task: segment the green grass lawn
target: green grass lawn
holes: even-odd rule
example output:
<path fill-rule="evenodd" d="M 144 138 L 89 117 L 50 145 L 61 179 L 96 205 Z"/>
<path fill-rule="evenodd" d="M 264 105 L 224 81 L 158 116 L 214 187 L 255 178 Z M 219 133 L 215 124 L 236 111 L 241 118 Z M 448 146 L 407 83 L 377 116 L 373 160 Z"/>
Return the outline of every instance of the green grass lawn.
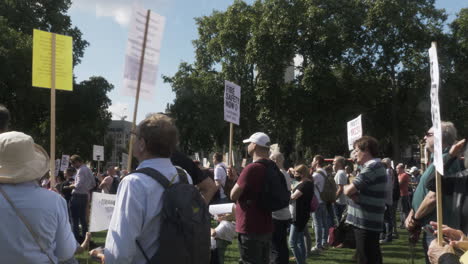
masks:
<path fill-rule="evenodd" d="M 398 229 L 399 239 L 395 239 L 392 243 L 382 245 L 383 263 L 388 264 L 424 264 L 424 257 L 420 241 L 419 242 L 416 248 L 411 250 L 409 247 L 407 234 L 406 230 Z M 333 264 L 349 264 L 353 263 L 352 258 L 354 251 L 353 249 L 336 249 L 332 248 L 325 251 L 320 255 L 314 256 L 310 256 L 306 263 Z M 225 264 L 237 264 L 239 259 L 239 254 L 237 246 L 237 240 L 234 240 L 232 244 L 228 248 L 225 259 Z M 105 241 L 106 232 L 100 232 L 98 233 L 93 233 L 93 241 L 100 246 L 103 246 Z M 79 263 L 87 263 L 87 254 L 83 253 L 77 257 Z M 311 234 L 313 238 L 313 230 L 311 229 Z M 414 262 L 412 262 L 412 254 L 414 258 Z M 88 263 L 92 263 L 90 258 Z M 291 252 L 289 256 L 293 256 Z M 309 223 L 309 229 L 310 227 L 310 221 Z"/>

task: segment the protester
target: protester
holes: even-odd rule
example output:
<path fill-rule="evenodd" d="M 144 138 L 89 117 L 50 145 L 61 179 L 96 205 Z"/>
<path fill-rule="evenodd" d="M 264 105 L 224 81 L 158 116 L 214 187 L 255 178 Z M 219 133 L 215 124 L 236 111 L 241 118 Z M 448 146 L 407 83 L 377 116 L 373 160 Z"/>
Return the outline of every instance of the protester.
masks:
<path fill-rule="evenodd" d="M 288 207 L 272 212 L 272 218 L 274 229 L 272 236 L 272 244 L 270 256 L 270 264 L 285 264 L 289 263 L 289 252 L 287 238 L 287 231 L 291 218 L 291 214 Z M 283 173 L 288 190 L 291 191 L 291 178 L 284 168 L 284 157 L 282 153 L 278 152 L 274 152 L 274 153 L 270 155 L 270 159 L 275 162 L 279 169 Z"/>
<path fill-rule="evenodd" d="M 295 179 L 300 182 L 293 190 L 291 197 L 293 217 L 290 232 L 289 243 L 297 264 L 306 264 L 306 256 L 307 250 L 304 239 L 304 229 L 307 228 L 307 223 L 310 217 L 311 200 L 314 195 L 314 185 L 309 175 L 307 167 L 303 164 L 295 167 Z"/>
<path fill-rule="evenodd" d="M 88 223 L 87 214 L 89 199 L 89 195 L 91 190 L 95 187 L 96 183 L 93 175 L 90 169 L 84 164 L 83 160 L 80 156 L 76 155 L 72 155 L 70 159 L 71 164 L 77 171 L 75 178 L 75 183 L 69 187 L 73 188 L 72 195 L 70 202 L 70 207 L 72 219 L 73 227 L 73 232 L 77 241 L 81 242 L 84 240 L 86 232 L 88 231 Z M 81 236 L 80 233 L 80 225 L 81 227 Z"/>
<path fill-rule="evenodd" d="M 364 136 L 354 142 L 354 146 L 357 162 L 361 167 L 361 171 L 354 181 L 350 184 L 345 186 L 344 191 L 345 195 L 351 198 L 348 208 L 348 213 L 346 222 L 354 226 L 356 245 L 357 264 L 382 264 L 382 256 L 379 241 L 379 235 L 383 227 L 383 221 L 385 209 L 387 175 L 384 167 L 380 160 L 376 158 L 378 154 L 378 143 L 375 138 L 368 136 Z"/>
<path fill-rule="evenodd" d="M 211 229 L 211 235 L 215 240 L 216 247 L 215 250 L 215 254 L 212 253 L 212 258 L 218 257 L 214 260 L 212 259 L 211 263 L 223 264 L 225 259 L 225 253 L 228 247 L 232 242 L 235 238 L 237 234 L 235 230 L 235 210 L 233 207 L 233 212 L 222 215 L 219 215 L 215 218 L 219 223 L 217 227 Z"/>
<path fill-rule="evenodd" d="M 88 232 L 83 244 L 80 248 L 73 235 L 68 218 L 68 210 L 65 200 L 56 193 L 44 189 L 39 186 L 38 180 L 49 171 L 49 158 L 46 151 L 41 146 L 34 144 L 32 137 L 20 132 L 7 132 L 0 134 L 0 175 L 0 220 L 0 238 L 0 254 L 2 263 L 54 263 L 71 260 L 75 253 L 82 252 L 89 242 L 90 236 Z"/>
<path fill-rule="evenodd" d="M 341 222 L 342 215 L 347 206 L 347 202 L 346 197 L 343 192 L 345 185 L 349 183 L 347 175 L 344 170 L 345 166 L 345 158 L 341 156 L 335 156 L 333 163 L 333 169 L 336 173 L 334 178 L 337 186 L 337 190 L 336 195 L 337 198 L 335 204 L 334 203 L 335 214 L 337 218 L 337 223 Z"/>
<path fill-rule="evenodd" d="M 465 233 L 460 230 L 458 230 L 451 228 L 446 225 L 442 225 L 442 232 L 444 237 L 444 241 L 443 246 L 439 246 L 436 239 L 432 241 L 429 247 L 428 254 L 431 264 L 460 264 L 459 255 L 456 255 L 454 249 L 458 249 L 464 252 L 463 257 L 467 257 L 468 255 L 466 252 L 468 249 L 468 239 Z M 436 230 L 433 234 L 435 238 L 437 236 L 437 222 L 429 222 L 433 230 Z"/>
<path fill-rule="evenodd" d="M 421 176 L 420 171 L 417 167 L 413 166 L 409 171 L 408 173 L 410 174 L 409 192 L 409 197 L 410 211 L 411 209 L 411 204 L 413 197 L 413 195 L 419 183 L 420 179 Z"/>
<path fill-rule="evenodd" d="M 413 196 L 412 204 L 412 208 L 406 220 L 406 226 L 414 238 L 418 238 L 422 226 L 426 225 L 431 221 L 436 221 L 435 206 L 436 205 L 435 192 L 429 190 L 426 186 L 429 179 L 435 175 L 435 167 L 431 156 L 431 163 L 421 177 L 419 183 Z M 456 229 L 460 228 L 459 208 L 453 208 L 453 195 L 443 195 L 443 215 L 444 223 Z M 444 162 L 450 159 L 449 151 L 451 147 L 455 142 L 457 137 L 457 130 L 452 122 L 441 122 L 443 156 Z M 430 128 L 424 137 L 426 142 L 425 148 L 432 153 L 434 152 L 434 128 Z M 426 232 L 423 232 L 422 240 L 426 263 L 430 263 L 427 255 L 428 247 L 434 238 Z M 444 174 L 454 174 L 461 170 L 458 162 L 454 162 L 449 166 L 444 166 Z"/>
<path fill-rule="evenodd" d="M 145 255 L 149 258 L 155 255 L 163 241 L 159 241 L 161 222 L 161 210 L 163 206 L 162 196 L 165 189 L 157 181 L 145 174 L 139 173 L 131 173 L 122 179 L 116 197 L 115 207 L 107 234 L 105 248 L 92 250 L 90 254 L 99 258 L 105 263 L 146 263 Z M 140 163 L 137 169 L 146 168 L 151 168 L 159 172 L 170 181 L 176 183 L 180 181 L 180 177 L 176 169 L 170 160 L 171 155 L 175 150 L 178 139 L 177 129 L 169 117 L 159 114 L 152 114 L 140 123 L 134 133 L 136 137 L 133 148 L 133 155 Z"/>
<path fill-rule="evenodd" d="M 400 228 L 405 228 L 404 223 L 407 216 L 410 210 L 409 190 L 410 176 L 410 175 L 405 172 L 405 168 L 403 164 L 399 163 L 396 168 L 398 175 L 398 179 L 400 190 L 400 199 L 401 209 L 400 224 Z"/>
<path fill-rule="evenodd" d="M 241 173 L 231 192 L 231 200 L 236 202 L 236 230 L 239 234 L 238 238 L 239 244 L 240 255 L 242 263 L 269 264 L 269 259 L 273 227 L 271 212 L 259 206 L 259 195 L 265 182 L 266 174 L 266 167 L 256 161 L 263 160 L 268 160 L 269 154 L 270 138 L 264 133 L 258 132 L 253 134 L 250 138 L 243 141 L 245 143 L 249 143 L 247 150 L 248 154 L 252 157 L 254 162 L 246 166 Z"/>
<path fill-rule="evenodd" d="M 325 191 L 324 189 L 325 185 L 325 181 L 328 176 L 323 168 L 325 165 L 325 161 L 323 157 L 317 154 L 313 159 L 311 166 L 314 171 L 313 175 L 312 175 L 315 186 L 315 195 L 318 199 L 319 205 L 315 212 L 312 214 L 315 233 L 316 244 L 311 250 L 310 254 L 318 254 L 322 251 L 328 247 L 327 241 L 328 239 L 328 219 L 327 206 L 325 202 L 321 199 L 321 193 Z"/>
<path fill-rule="evenodd" d="M 116 172 L 115 168 L 111 166 L 110 165 L 107 169 L 107 174 L 101 182 L 99 186 L 99 189 L 101 189 L 103 194 L 104 193 L 111 194 L 115 194 L 117 190 L 117 187 L 119 183 L 120 179 Z"/>
<path fill-rule="evenodd" d="M 226 166 L 223 162 L 223 155 L 218 152 L 213 155 L 213 156 L 212 160 L 214 165 L 214 180 L 219 193 L 219 199 L 214 203 L 226 203 L 230 202 L 229 197 L 228 198 L 224 189 L 227 179 L 227 170 Z"/>

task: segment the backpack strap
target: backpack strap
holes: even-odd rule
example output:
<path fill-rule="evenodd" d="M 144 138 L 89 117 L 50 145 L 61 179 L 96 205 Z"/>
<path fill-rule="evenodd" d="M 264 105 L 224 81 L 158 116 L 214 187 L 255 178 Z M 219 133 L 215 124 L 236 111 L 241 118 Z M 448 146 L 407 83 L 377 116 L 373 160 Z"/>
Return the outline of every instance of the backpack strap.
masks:
<path fill-rule="evenodd" d="M 138 169 L 130 173 L 141 173 L 149 176 L 155 180 L 166 189 L 171 185 L 171 182 L 158 171 L 152 168 L 146 167 L 144 168 Z"/>
<path fill-rule="evenodd" d="M 182 183 L 189 184 L 188 177 L 188 176 L 185 170 L 182 168 L 178 166 L 175 166 L 176 169 L 179 177 L 179 181 Z"/>

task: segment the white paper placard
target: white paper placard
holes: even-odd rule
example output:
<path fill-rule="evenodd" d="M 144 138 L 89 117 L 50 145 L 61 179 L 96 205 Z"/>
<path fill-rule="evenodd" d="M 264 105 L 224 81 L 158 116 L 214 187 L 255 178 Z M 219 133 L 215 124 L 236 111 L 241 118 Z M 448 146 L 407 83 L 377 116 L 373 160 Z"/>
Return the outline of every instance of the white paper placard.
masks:
<path fill-rule="evenodd" d="M 363 115 L 359 115 L 358 117 L 348 122 L 347 123 L 348 144 L 349 150 L 351 150 L 353 149 L 353 145 L 356 140 L 362 137 L 363 132 L 362 129 L 362 123 L 361 116 Z"/>
<path fill-rule="evenodd" d="M 209 210 L 210 214 L 215 215 L 223 214 L 228 213 L 232 213 L 234 203 L 227 203 L 223 204 L 209 205 Z"/>
<path fill-rule="evenodd" d="M 240 103 L 241 91 L 241 87 L 233 83 L 226 80 L 225 81 L 224 104 L 224 120 L 228 122 L 235 123 L 233 124 L 239 125 L 240 113 Z"/>
<path fill-rule="evenodd" d="M 443 154 L 442 149 L 442 138 L 441 123 L 439 103 L 439 69 L 438 62 L 437 51 L 435 43 L 434 42 L 429 50 L 430 67 L 431 79 L 431 89 L 430 93 L 431 103 L 431 117 L 433 125 L 434 147 L 434 164 L 438 172 L 442 175 L 444 174 Z"/>
<path fill-rule="evenodd" d="M 124 77 L 122 88 L 122 93 L 127 96 L 131 96 L 135 97 L 136 95 L 144 37 L 147 17 L 147 10 L 139 6 L 135 5 L 133 11 L 132 21 L 129 27 L 127 46 L 125 58 Z M 147 100 L 153 100 L 159 65 L 160 51 L 165 23 L 165 17 L 150 11 L 150 18 L 148 28 L 141 82 L 140 89 L 140 98 Z"/>
<path fill-rule="evenodd" d="M 93 160 L 96 161 L 104 161 L 104 147 L 102 146 L 97 145 L 93 145 Z"/>
<path fill-rule="evenodd" d="M 68 168 L 69 164 L 69 162 L 70 156 L 68 155 L 62 155 L 60 166 L 60 171 L 64 171 Z"/>
<path fill-rule="evenodd" d="M 107 230 L 109 226 L 112 216 L 114 210 L 115 204 L 116 195 L 94 192 L 92 196 L 91 211 L 90 217 L 89 232 L 97 232 Z"/>

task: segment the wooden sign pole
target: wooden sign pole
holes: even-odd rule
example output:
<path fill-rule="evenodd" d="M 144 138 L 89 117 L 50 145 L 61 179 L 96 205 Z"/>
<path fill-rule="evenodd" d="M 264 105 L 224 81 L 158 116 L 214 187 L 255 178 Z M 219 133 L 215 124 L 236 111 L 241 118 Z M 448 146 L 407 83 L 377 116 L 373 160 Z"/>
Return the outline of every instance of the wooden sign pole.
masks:
<path fill-rule="evenodd" d="M 141 84 L 143 68 L 144 64 L 144 60 L 146 45 L 148 30 L 150 18 L 150 11 L 148 8 L 147 13 L 146 22 L 142 50 L 140 64 L 138 79 L 137 86 L 136 99 L 134 108 L 133 119 L 132 128 L 132 132 L 130 136 L 129 151 L 129 157 L 127 163 L 127 170 L 131 171 L 131 167 L 133 154 L 132 155 L 133 149 L 133 142 L 135 139 L 136 121 L 139 98 Z"/>
<path fill-rule="evenodd" d="M 442 196 L 441 176 L 439 172 L 436 170 L 436 199 L 437 219 L 437 231 L 438 229 L 437 236 L 437 241 L 439 246 L 443 246 L 443 232 L 441 232 L 442 228 L 443 220 Z"/>
<path fill-rule="evenodd" d="M 55 88 L 56 84 L 56 34 L 52 32 L 51 47 L 51 93 L 50 128 L 50 187 L 53 188 L 55 187 L 55 135 L 56 115 L 55 110 L 56 112 L 56 92 Z"/>
<path fill-rule="evenodd" d="M 230 123 L 230 131 L 229 144 L 228 161 L 228 167 L 232 165 L 233 163 L 232 147 L 233 143 L 233 134 L 234 132 L 233 123 Z"/>

